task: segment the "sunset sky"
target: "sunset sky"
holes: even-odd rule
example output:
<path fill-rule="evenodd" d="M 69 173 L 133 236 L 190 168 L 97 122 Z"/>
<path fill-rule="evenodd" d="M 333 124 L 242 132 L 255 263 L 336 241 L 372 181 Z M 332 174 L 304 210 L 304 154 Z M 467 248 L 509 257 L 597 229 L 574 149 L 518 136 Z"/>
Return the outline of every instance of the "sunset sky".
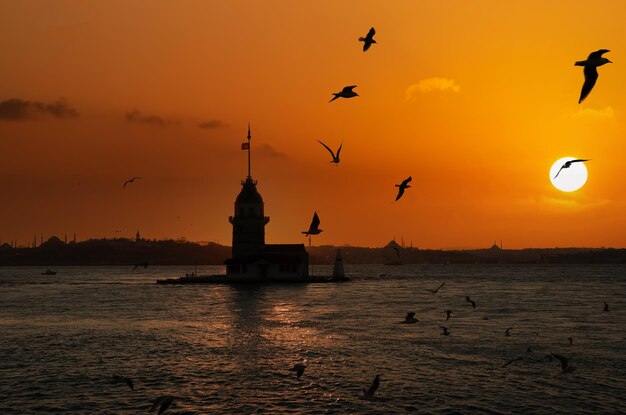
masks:
<path fill-rule="evenodd" d="M 626 45 L 626 4 L 622 1 L 346 1 L 44 1 L 14 0 L 0 3 L 0 239 L 27 245 L 34 237 L 77 233 L 78 238 L 133 236 L 138 228 L 145 237 L 231 242 L 230 214 L 246 173 L 246 157 L 241 148 L 249 121 L 252 127 L 252 171 L 271 221 L 266 228 L 267 243 L 300 243 L 314 211 L 320 213 L 322 232 L 313 243 L 382 246 L 395 236 L 422 248 L 478 248 L 503 240 L 505 248 L 569 246 L 626 246 Z M 581 190 L 566 194 L 550 185 L 549 170 L 554 161 L 565 156 L 588 158 L 589 180 Z M 599 81 L 585 102 L 577 104 L 584 75 L 574 62 L 603 47 L 612 63 L 599 68 Z M 342 162 L 336 168 L 317 138 L 336 148 L 343 141 Z M 365 53 L 357 39 L 374 26 L 378 43 Z M 346 85 L 357 85 L 358 98 L 327 101 Z M 412 187 L 397 203 L 395 184 L 412 175 Z M 132 176 L 144 177 L 122 190 L 122 183 Z"/>

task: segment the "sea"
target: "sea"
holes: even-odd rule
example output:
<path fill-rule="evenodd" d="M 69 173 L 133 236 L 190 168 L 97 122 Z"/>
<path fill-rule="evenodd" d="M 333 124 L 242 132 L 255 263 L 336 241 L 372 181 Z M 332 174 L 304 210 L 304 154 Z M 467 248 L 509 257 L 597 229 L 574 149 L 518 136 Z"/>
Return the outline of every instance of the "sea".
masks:
<path fill-rule="evenodd" d="M 169 414 L 626 414 L 626 265 L 493 265 L 345 265 L 352 282 L 331 284 L 232 286 L 228 285 L 156 285 L 155 280 L 195 272 L 194 267 L 56 267 L 57 276 L 42 275 L 43 267 L 0 267 L 0 414 L 146 414 L 156 398 L 165 395 L 175 396 Z M 363 389 L 369 388 L 375 376 L 380 374 L 380 386 L 373 399 L 363 399 Z M 563 374 L 554 353 L 567 357 L 574 372 Z M 132 378 L 134 388 L 111 381 L 114 375 Z M 198 274 L 224 273 L 223 267 L 198 267 Z M 407 312 L 416 312 L 417 324 L 401 324 Z M 307 366 L 300 380 L 292 370 L 297 362 Z M 330 274 L 330 267 L 315 266 L 314 274 Z M 475 310 L 465 299 L 466 295 L 476 302 Z M 443 336 L 441 326 L 448 327 L 449 336 Z M 446 282 L 436 294 L 429 292 Z M 449 321 L 444 310 L 453 310 Z"/>

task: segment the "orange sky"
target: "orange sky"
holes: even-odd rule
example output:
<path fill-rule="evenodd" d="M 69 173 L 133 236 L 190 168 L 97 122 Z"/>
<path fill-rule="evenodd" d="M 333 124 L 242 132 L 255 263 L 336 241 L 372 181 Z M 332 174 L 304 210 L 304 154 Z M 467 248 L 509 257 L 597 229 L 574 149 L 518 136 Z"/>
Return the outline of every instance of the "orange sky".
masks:
<path fill-rule="evenodd" d="M 626 3 L 619 1 L 553 1 L 397 1 L 386 5 L 378 1 L 114 1 L 26 1 L 0 2 L 0 103 L 13 98 L 30 102 L 28 116 L 0 119 L 0 239 L 25 244 L 35 236 L 78 232 L 78 238 L 131 236 L 138 229 L 149 238 L 182 237 L 230 244 L 233 203 L 245 174 L 245 153 L 240 150 L 249 120 L 253 128 L 253 172 L 272 222 L 265 228 L 268 243 L 299 243 L 315 209 L 319 213 L 324 231 L 313 243 L 381 246 L 394 236 L 427 248 L 485 247 L 502 238 L 505 248 L 568 246 L 626 246 L 626 144 L 623 108 L 626 104 L 626 50 L 618 50 L 626 34 Z M 588 157 L 589 182 L 571 195 L 552 188 L 548 175 L 552 162 L 563 156 Z M 572 64 L 603 47 L 614 64 L 601 67 L 598 84 L 584 103 L 578 104 L 583 71 Z M 32 102 L 51 104 L 63 99 L 79 116 L 56 117 Z M 334 147 L 344 142 L 341 165 L 335 168 L 316 138 Z M 328 103 L 332 92 L 355 83 L 360 97 Z M 357 39 L 374 26 L 378 43 L 364 54 Z M 395 185 L 411 174 L 414 186 L 395 204 Z M 133 175 L 146 178 L 122 191 L 121 184 Z M 198 128 L 198 124 L 215 120 L 211 128 Z M 130 121 L 125 116 L 135 110 L 141 113 Z"/>

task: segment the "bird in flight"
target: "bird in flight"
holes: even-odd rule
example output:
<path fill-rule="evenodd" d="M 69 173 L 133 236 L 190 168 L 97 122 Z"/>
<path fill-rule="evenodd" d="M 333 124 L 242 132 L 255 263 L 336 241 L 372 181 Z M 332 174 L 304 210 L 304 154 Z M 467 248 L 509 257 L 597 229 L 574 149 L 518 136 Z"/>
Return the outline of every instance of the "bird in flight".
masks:
<path fill-rule="evenodd" d="M 560 173 L 562 169 L 566 169 L 571 167 L 572 163 L 583 162 L 590 161 L 590 159 L 576 159 L 565 162 L 564 164 L 563 164 L 557 173 L 554 177 L 554 179 L 556 179 Z"/>
<path fill-rule="evenodd" d="M 509 337 L 511 336 L 510 332 L 512 329 L 512 327 L 508 327 L 505 331 L 505 336 Z"/>
<path fill-rule="evenodd" d="M 115 384 L 125 383 L 130 389 L 134 391 L 134 384 L 131 378 L 126 377 L 118 375 L 114 375 L 112 378 L 112 383 Z"/>
<path fill-rule="evenodd" d="M 445 282 L 443 282 L 440 286 L 435 289 L 432 289 L 426 290 L 432 293 L 433 294 L 437 294 L 440 289 L 445 285 Z"/>
<path fill-rule="evenodd" d="M 392 249 L 394 249 L 396 253 L 398 258 L 400 258 L 400 249 L 396 246 L 392 246 Z"/>
<path fill-rule="evenodd" d="M 160 408 L 158 412 L 159 415 L 164 414 L 168 409 L 172 403 L 174 399 L 174 397 L 170 395 L 165 395 L 167 396 L 162 396 L 156 399 L 153 404 L 149 410 L 149 412 L 154 412 L 158 408 Z"/>
<path fill-rule="evenodd" d="M 124 182 L 123 186 L 123 190 L 129 183 L 133 183 L 135 180 L 139 179 L 142 179 L 142 177 L 141 177 L 135 176 L 137 177 L 134 177 Z"/>
<path fill-rule="evenodd" d="M 451 316 L 451 314 L 454 312 L 451 310 L 445 310 L 446 318 L 445 322 L 446 321 L 448 321 Z"/>
<path fill-rule="evenodd" d="M 373 38 L 376 32 L 373 26 L 369 31 L 365 37 L 359 37 L 358 41 L 363 42 L 364 42 L 363 49 L 364 52 L 368 50 L 372 44 L 378 43 Z"/>
<path fill-rule="evenodd" d="M 515 362 L 523 359 L 523 357 L 517 357 L 512 359 L 511 359 L 502 365 L 501 368 L 504 368 L 511 364 Z"/>
<path fill-rule="evenodd" d="M 597 67 L 609 63 L 613 63 L 608 59 L 601 56 L 610 51 L 605 49 L 600 49 L 600 50 L 590 53 L 586 61 L 576 61 L 575 66 L 584 66 L 584 73 L 585 81 L 582 87 L 579 100 L 579 104 L 587 97 L 593 88 L 597 80 L 598 76 Z"/>
<path fill-rule="evenodd" d="M 573 337 L 568 337 L 569 344 L 572 345 L 573 345 Z"/>
<path fill-rule="evenodd" d="M 575 371 L 575 368 L 569 366 L 569 359 L 559 354 L 552 353 L 552 357 L 553 356 L 560 361 L 561 367 L 561 374 L 566 374 Z"/>
<path fill-rule="evenodd" d="M 608 303 L 604 302 L 604 306 L 603 310 L 604 312 L 608 312 L 609 311 L 609 307 Z"/>
<path fill-rule="evenodd" d="M 331 163 L 333 163 L 336 165 L 338 165 L 340 161 L 340 154 L 342 147 L 342 143 L 339 147 L 336 154 L 332 151 L 333 150 L 326 145 L 326 144 L 319 140 L 317 140 L 320 144 L 324 146 L 330 153 L 332 157 Z"/>
<path fill-rule="evenodd" d="M 293 368 L 289 370 L 297 372 L 296 373 L 297 379 L 301 379 L 299 378 L 303 375 L 305 368 L 306 370 L 306 365 L 302 363 L 295 363 L 293 367 Z"/>
<path fill-rule="evenodd" d="M 133 267 L 133 271 L 140 267 L 143 267 L 145 269 L 149 266 L 149 262 L 142 262 L 137 264 Z"/>
<path fill-rule="evenodd" d="M 301 232 L 307 236 L 320 234 L 323 230 L 319 229 L 320 221 L 319 217 L 315 211 L 312 221 L 308 230 L 308 231 Z"/>
<path fill-rule="evenodd" d="M 344 87 L 341 91 L 337 93 L 333 93 L 334 97 L 328 102 L 331 102 L 339 98 L 352 98 L 360 95 L 352 90 L 358 86 L 354 85 L 351 85 L 353 86 L 348 86 Z"/>
<path fill-rule="evenodd" d="M 411 187 L 408 183 L 412 181 L 412 177 L 411 176 L 406 179 L 400 184 L 396 184 L 395 186 L 399 188 L 398 191 L 395 201 L 399 200 L 403 195 L 406 189 Z"/>
<path fill-rule="evenodd" d="M 466 302 L 471 303 L 473 309 L 474 308 L 475 310 L 476 306 L 476 302 L 472 300 L 469 296 L 466 296 L 465 299 Z"/>
<path fill-rule="evenodd" d="M 401 322 L 404 324 L 413 324 L 418 322 L 419 320 L 415 318 L 415 312 L 408 312 L 406 316 L 404 321 Z"/>
<path fill-rule="evenodd" d="M 442 330 L 442 331 L 441 335 L 445 336 L 449 336 L 450 334 L 450 333 L 447 327 L 443 326 L 439 326 Z"/>
<path fill-rule="evenodd" d="M 367 389 L 363 388 L 363 398 L 366 399 L 373 399 L 374 397 L 375 392 L 376 392 L 380 385 L 380 375 L 376 375 L 376 376 L 372 384 L 369 389 Z"/>

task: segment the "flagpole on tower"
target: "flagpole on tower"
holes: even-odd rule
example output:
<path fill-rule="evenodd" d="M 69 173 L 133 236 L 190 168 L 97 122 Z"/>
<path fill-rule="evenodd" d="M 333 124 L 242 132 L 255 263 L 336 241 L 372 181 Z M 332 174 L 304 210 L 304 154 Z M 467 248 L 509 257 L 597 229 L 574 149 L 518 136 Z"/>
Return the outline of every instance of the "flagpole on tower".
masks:
<path fill-rule="evenodd" d="M 248 146 L 247 151 L 248 149 L 248 178 L 251 178 L 251 148 L 250 144 L 251 136 L 250 127 L 250 123 L 248 123 L 248 132 L 247 136 L 248 142 Z"/>

